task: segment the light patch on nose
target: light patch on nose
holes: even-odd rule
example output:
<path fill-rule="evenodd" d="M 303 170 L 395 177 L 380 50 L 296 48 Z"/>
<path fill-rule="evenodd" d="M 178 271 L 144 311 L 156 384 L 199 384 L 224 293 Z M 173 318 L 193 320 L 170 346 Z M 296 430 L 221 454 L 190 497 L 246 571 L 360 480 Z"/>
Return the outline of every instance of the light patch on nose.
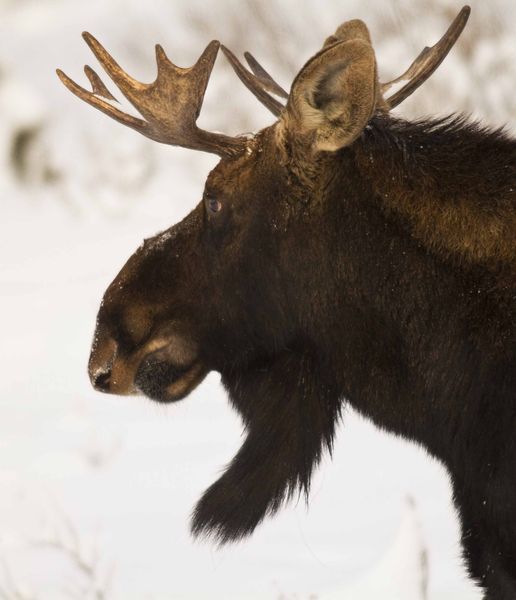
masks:
<path fill-rule="evenodd" d="M 90 376 L 94 382 L 101 378 L 110 374 L 112 364 L 110 363 L 104 367 L 100 367 L 100 366 L 90 371 Z"/>

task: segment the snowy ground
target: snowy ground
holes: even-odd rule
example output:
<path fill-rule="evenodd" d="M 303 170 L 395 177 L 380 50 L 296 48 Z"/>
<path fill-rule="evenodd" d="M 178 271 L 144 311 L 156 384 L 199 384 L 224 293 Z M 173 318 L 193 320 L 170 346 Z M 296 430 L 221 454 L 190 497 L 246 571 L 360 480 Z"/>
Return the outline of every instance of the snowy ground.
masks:
<path fill-rule="evenodd" d="M 346 414 L 338 436 L 334 459 L 322 465 L 314 482 L 309 511 L 302 500 L 267 522 L 247 542 L 220 550 L 189 538 L 188 519 L 195 500 L 238 449 L 242 426 L 227 404 L 217 377 L 213 374 L 184 402 L 163 408 L 139 398 L 108 397 L 91 391 L 85 369 L 98 302 L 107 284 L 141 240 L 176 221 L 196 204 L 213 158 L 151 144 L 78 103 L 60 88 L 53 71 L 57 65 L 79 79 L 82 64 L 90 58 L 78 34 L 85 28 L 94 31 L 140 77 L 150 79 L 153 42 L 161 41 L 180 64 L 191 64 L 207 41 L 217 35 L 242 50 L 242 37 L 252 50 L 263 48 L 285 79 L 340 21 L 357 16 L 377 25 L 378 51 L 387 72 L 419 51 L 422 39 L 434 42 L 458 7 L 450 2 L 420 2 L 425 24 L 408 2 L 382 3 L 370 10 L 357 1 L 324 3 L 325 11 L 317 11 L 315 2 L 252 3 L 216 2 L 219 13 L 208 32 L 206 11 L 200 2 L 128 1 L 0 0 L 0 332 L 0 598 L 46 600 L 71 598 L 124 599 L 209 599 L 434 600 L 474 600 L 481 597 L 466 577 L 460 558 L 458 528 L 446 473 L 420 449 L 378 431 L 351 412 Z M 420 94 L 406 110 L 428 110 L 429 97 L 441 112 L 473 109 L 492 122 L 514 121 L 514 44 L 515 10 L 510 2 L 472 3 L 484 20 L 471 23 L 480 49 L 463 46 L 427 97 Z M 220 59 L 214 75 L 221 80 L 210 89 L 204 122 L 229 132 L 265 125 L 270 119 L 238 88 Z M 261 30 L 269 23 L 285 38 L 284 46 L 271 47 Z M 409 41 L 401 43 L 406 23 Z"/>

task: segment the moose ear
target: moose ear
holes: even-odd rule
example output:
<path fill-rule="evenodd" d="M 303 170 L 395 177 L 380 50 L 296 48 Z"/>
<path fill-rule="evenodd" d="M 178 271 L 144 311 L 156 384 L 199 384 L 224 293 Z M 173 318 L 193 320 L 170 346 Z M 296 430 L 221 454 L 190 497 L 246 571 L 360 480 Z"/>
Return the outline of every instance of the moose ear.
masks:
<path fill-rule="evenodd" d="M 340 38 L 338 29 L 336 34 L 329 39 L 321 51 L 308 61 L 297 76 L 292 86 L 285 115 L 287 128 L 291 136 L 308 136 L 315 151 L 336 151 L 351 144 L 361 133 L 374 112 L 379 97 L 379 87 L 375 55 L 366 30 L 366 36 L 358 36 L 353 39 Z"/>

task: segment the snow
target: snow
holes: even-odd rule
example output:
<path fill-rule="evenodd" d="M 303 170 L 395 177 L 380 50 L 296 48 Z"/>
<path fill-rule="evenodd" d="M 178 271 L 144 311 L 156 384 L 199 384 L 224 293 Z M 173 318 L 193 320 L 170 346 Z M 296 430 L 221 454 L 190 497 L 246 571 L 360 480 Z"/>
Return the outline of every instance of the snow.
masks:
<path fill-rule="evenodd" d="M 340 600 L 345 597 L 355 600 L 366 600 L 380 597 L 384 600 L 406 600 L 423 599 L 427 597 L 428 581 L 428 557 L 416 511 L 415 504 L 412 498 L 408 497 L 402 521 L 392 546 L 375 567 L 363 577 L 347 588 L 322 596 L 320 600 Z"/>
<path fill-rule="evenodd" d="M 5 0 L 0 3 L 0 299 L 0 366 L 0 597 L 61 600 L 66 598 L 181 599 L 255 599 L 388 600 L 473 600 L 481 595 L 467 579 L 460 557 L 458 526 L 445 470 L 417 447 L 379 431 L 350 411 L 345 414 L 332 461 L 326 460 L 315 477 L 309 511 L 301 500 L 263 524 L 249 541 L 220 550 L 190 538 L 187 520 L 196 500 L 232 457 L 241 442 L 241 424 L 229 407 L 217 377 L 212 373 L 188 399 L 165 408 L 139 398 L 118 398 L 95 393 L 89 385 L 86 366 L 96 313 L 104 289 L 141 240 L 163 230 L 187 214 L 201 198 L 203 182 L 215 158 L 152 143 L 81 104 L 61 87 L 53 70 L 58 66 L 82 82 L 81 65 L 91 59 L 79 35 L 84 28 L 93 31 L 134 75 L 148 81 L 153 78 L 152 45 L 159 40 L 179 65 L 192 64 L 208 40 L 216 36 L 240 53 L 247 46 L 284 83 L 342 19 L 365 18 L 372 28 L 382 74 L 397 76 L 426 41 L 434 43 L 450 19 L 451 2 L 422 2 L 417 11 L 408 0 L 372 6 L 355 0 L 345 3 L 288 2 L 238 3 L 227 0 L 217 2 L 217 18 L 197 0 L 186 2 L 119 0 Z M 474 2 L 469 41 L 453 52 L 426 88 L 399 110 L 405 114 L 444 113 L 453 109 L 473 110 L 493 124 L 514 119 L 514 5 L 508 0 Z M 201 121 L 203 126 L 232 133 L 256 130 L 270 122 L 270 116 L 256 105 L 219 57 Z M 17 165 L 12 146 L 21 130 L 34 132 Z"/>

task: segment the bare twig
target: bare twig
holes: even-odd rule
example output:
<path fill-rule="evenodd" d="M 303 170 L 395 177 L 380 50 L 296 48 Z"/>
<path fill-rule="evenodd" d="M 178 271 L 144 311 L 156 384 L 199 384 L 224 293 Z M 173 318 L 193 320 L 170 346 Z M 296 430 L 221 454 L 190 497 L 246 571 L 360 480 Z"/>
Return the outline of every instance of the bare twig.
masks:
<path fill-rule="evenodd" d="M 111 566 L 104 570 L 99 556 L 98 547 L 94 544 L 88 551 L 84 547 L 77 529 L 69 518 L 65 514 L 60 514 L 60 528 L 54 528 L 53 534 L 47 538 L 39 540 L 33 543 L 34 547 L 50 549 L 65 557 L 74 568 L 80 577 L 79 581 L 70 583 L 67 588 L 67 596 L 83 600 L 89 599 L 102 600 L 107 600 L 111 586 L 113 570 Z"/>
<path fill-rule="evenodd" d="M 2 570 L 3 580 L 0 584 L 0 600 L 37 600 L 37 596 L 30 592 L 22 589 L 21 585 L 17 583 L 6 560 L 1 560 L 0 563 Z"/>

